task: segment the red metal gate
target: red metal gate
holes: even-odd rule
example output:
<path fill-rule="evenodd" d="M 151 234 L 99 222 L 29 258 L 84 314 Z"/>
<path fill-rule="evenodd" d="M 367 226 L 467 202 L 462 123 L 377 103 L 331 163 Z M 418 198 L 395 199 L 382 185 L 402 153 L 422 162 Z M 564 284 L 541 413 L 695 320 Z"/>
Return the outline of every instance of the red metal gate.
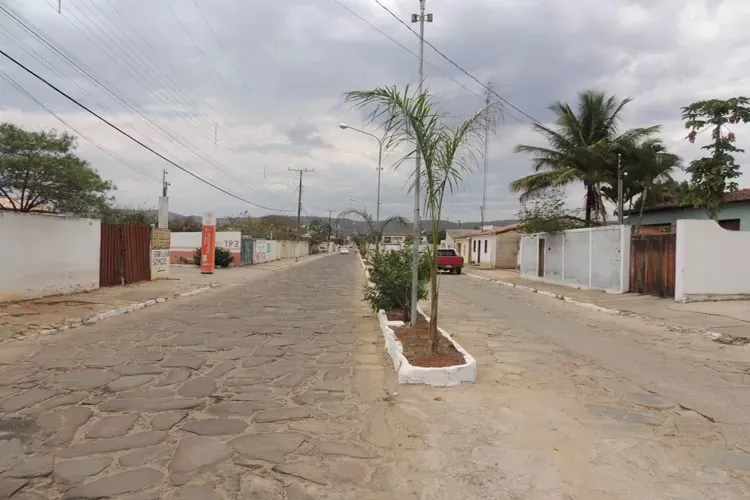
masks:
<path fill-rule="evenodd" d="M 113 286 L 150 280 L 150 227 L 146 225 L 101 225 L 100 265 L 100 286 Z"/>
<path fill-rule="evenodd" d="M 641 234 L 633 235 L 631 239 L 630 272 L 630 291 L 643 294 L 656 295 L 663 297 L 674 297 L 675 289 L 675 271 L 676 233 L 667 233 L 665 234 Z"/>

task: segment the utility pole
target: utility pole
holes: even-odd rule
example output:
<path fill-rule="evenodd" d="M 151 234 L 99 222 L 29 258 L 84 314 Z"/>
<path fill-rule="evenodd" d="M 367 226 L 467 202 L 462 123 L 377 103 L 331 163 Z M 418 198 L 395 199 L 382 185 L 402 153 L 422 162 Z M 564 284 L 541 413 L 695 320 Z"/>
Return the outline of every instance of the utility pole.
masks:
<path fill-rule="evenodd" d="M 168 229 L 169 215 L 168 190 L 170 183 L 166 181 L 167 174 L 167 170 L 163 169 L 162 190 L 162 195 L 159 199 L 157 226 L 157 228 Z"/>
<path fill-rule="evenodd" d="M 329 216 L 328 217 L 328 232 L 327 230 L 328 237 L 326 247 L 326 253 L 329 250 L 332 230 L 332 215 L 333 209 L 328 209 Z"/>
<path fill-rule="evenodd" d="M 303 182 L 303 173 L 309 173 L 314 172 L 314 169 L 296 169 L 290 168 L 287 170 L 294 172 L 299 172 L 298 204 L 297 219 L 297 248 L 295 248 L 295 260 L 298 261 L 298 255 L 297 253 L 299 245 L 301 233 L 301 210 L 302 206 L 301 202 L 302 198 Z"/>
<path fill-rule="evenodd" d="M 621 166 L 621 155 L 619 152 L 617 156 L 618 164 L 618 185 L 617 183 L 618 191 L 618 224 L 623 226 L 623 219 L 624 221 L 623 212 L 624 207 L 623 198 L 623 174 Z"/>
<path fill-rule="evenodd" d="M 484 148 L 483 182 L 483 188 L 482 205 L 480 211 L 480 215 L 481 219 L 480 228 L 482 230 L 484 229 L 486 208 L 487 188 L 488 158 L 488 149 L 490 126 L 490 121 L 488 120 L 485 127 Z M 491 101 L 490 92 L 491 86 L 491 82 L 488 82 L 486 93 L 486 107 L 489 108 Z"/>
<path fill-rule="evenodd" d="M 171 184 L 166 181 L 167 171 L 165 168 L 163 171 L 163 178 L 162 195 L 165 199 L 168 195 L 168 188 Z"/>
<path fill-rule="evenodd" d="M 420 145 L 417 143 L 415 159 L 414 218 L 412 260 L 412 279 L 411 302 L 411 325 L 416 325 L 417 318 L 418 286 L 419 258 L 419 245 L 421 238 L 420 196 L 421 168 L 421 156 Z M 419 37 L 420 41 L 419 54 L 419 93 L 423 93 L 424 67 L 424 22 L 433 22 L 433 14 L 425 14 L 425 8 L 426 0 L 419 0 L 420 5 L 419 14 L 412 14 L 411 21 L 413 23 L 419 22 Z"/>

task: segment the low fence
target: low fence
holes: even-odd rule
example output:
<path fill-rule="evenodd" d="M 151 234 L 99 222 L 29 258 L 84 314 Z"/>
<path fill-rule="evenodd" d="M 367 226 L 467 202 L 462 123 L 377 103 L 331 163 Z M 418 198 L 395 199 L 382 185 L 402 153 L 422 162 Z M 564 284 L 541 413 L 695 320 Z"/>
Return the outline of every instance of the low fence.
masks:
<path fill-rule="evenodd" d="M 675 300 L 684 301 L 748 299 L 750 295 L 750 264 L 747 259 L 750 254 L 750 232 L 725 230 L 712 220 L 677 220 L 676 253 Z"/>
<path fill-rule="evenodd" d="M 99 288 L 99 280 L 101 225 L 99 220 L 42 214 L 5 211 L 0 211 L 0 301 L 26 300 L 45 296 L 93 290 Z"/>
<path fill-rule="evenodd" d="M 542 233 L 522 236 L 519 251 L 520 272 L 524 277 L 542 280 L 569 286 L 603 290 L 614 293 L 623 293 L 628 291 L 629 284 L 630 246 L 631 227 L 627 225 L 601 227 L 570 230 L 553 234 Z"/>

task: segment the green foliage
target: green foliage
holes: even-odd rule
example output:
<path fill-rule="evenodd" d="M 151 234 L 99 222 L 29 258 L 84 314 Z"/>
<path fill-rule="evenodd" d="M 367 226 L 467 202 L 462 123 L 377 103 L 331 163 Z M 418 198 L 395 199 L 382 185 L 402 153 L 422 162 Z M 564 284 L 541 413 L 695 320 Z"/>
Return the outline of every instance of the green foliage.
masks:
<path fill-rule="evenodd" d="M 363 210 L 355 209 L 351 209 L 341 213 L 339 217 L 345 217 L 351 215 L 358 215 L 367 223 L 368 231 L 365 235 L 359 235 L 357 243 L 363 258 L 367 255 L 369 245 L 375 245 L 376 253 L 380 251 L 380 247 L 379 243 L 381 242 L 383 233 L 388 226 L 393 223 L 406 224 L 406 219 L 400 216 L 391 216 L 384 220 L 378 222 L 373 219 L 372 215 Z"/>
<path fill-rule="evenodd" d="M 373 285 L 365 287 L 364 298 L 375 310 L 383 309 L 387 311 L 395 309 L 400 309 L 404 311 L 406 321 L 410 321 L 411 301 L 411 261 L 412 255 L 410 250 L 388 251 L 377 253 L 371 256 L 370 280 Z M 420 300 L 426 297 L 425 285 L 429 275 L 429 262 L 424 256 L 420 262 L 418 288 L 418 296 Z"/>
<path fill-rule="evenodd" d="M 585 90 L 579 94 L 576 111 L 568 103 L 556 102 L 548 108 L 557 116 L 554 129 L 538 124 L 532 126 L 547 142 L 547 146 L 517 145 L 516 152 L 531 154 L 534 173 L 511 183 L 510 190 L 522 193 L 522 199 L 539 192 L 554 188 L 561 188 L 571 184 L 582 183 L 585 189 L 585 222 L 590 222 L 592 217 L 607 221 L 602 189 L 606 184 L 616 189 L 617 175 L 617 150 L 624 143 L 633 143 L 647 138 L 659 130 L 659 126 L 630 129 L 619 135 L 620 113 L 631 100 L 626 98 L 620 101 L 599 91 Z"/>
<path fill-rule="evenodd" d="M 139 209 L 134 209 L 119 207 L 112 207 L 107 205 L 102 208 L 100 215 L 103 224 L 142 224 L 155 225 L 157 222 L 157 216 L 154 211 Z"/>
<path fill-rule="evenodd" d="M 308 224 L 306 229 L 309 234 L 311 243 L 317 246 L 319 243 L 327 241 L 329 236 L 331 233 L 331 228 L 328 222 L 320 219 L 315 219 Z"/>
<path fill-rule="evenodd" d="M 88 163 L 74 154 L 76 137 L 53 130 L 36 132 L 28 131 L 9 123 L 0 123 L 0 210 L 29 211 L 43 211 L 57 213 L 68 213 L 83 216 L 98 216 L 107 203 L 109 191 L 116 189 L 112 183 L 101 179 Z"/>
<path fill-rule="evenodd" d="M 260 217 L 252 217 L 248 211 L 242 213 L 228 218 L 229 220 L 226 230 L 232 230 L 241 231 L 243 235 L 246 235 L 262 239 L 287 240 L 295 240 L 297 237 L 297 231 L 296 218 L 285 216 L 272 215 Z"/>
<path fill-rule="evenodd" d="M 685 122 L 685 128 L 690 130 L 687 139 L 693 144 L 700 133 L 707 129 L 711 130 L 711 142 L 701 147 L 712 155 L 692 161 L 686 170 L 691 175 L 690 191 L 687 200 L 697 208 L 704 207 L 711 218 L 715 219 L 721 209 L 727 192 L 735 192 L 739 188 L 736 180 L 741 174 L 739 165 L 735 163 L 734 153 L 741 153 L 745 151 L 735 146 L 736 137 L 727 124 L 738 124 L 750 122 L 750 99 L 742 96 L 725 100 L 714 99 L 695 102 L 682 108 L 682 118 Z"/>
<path fill-rule="evenodd" d="M 195 217 L 187 217 L 182 219 L 169 221 L 168 226 L 171 232 L 197 232 L 201 231 L 202 227 L 202 221 Z"/>
<path fill-rule="evenodd" d="M 517 215 L 519 219 L 519 232 L 527 234 L 544 233 L 552 234 L 569 229 L 581 228 L 586 226 L 586 222 L 578 217 L 577 211 L 569 209 L 565 206 L 565 200 L 564 193 L 557 188 L 544 193 L 540 193 L 525 201 Z"/>
<path fill-rule="evenodd" d="M 412 176 L 410 190 L 416 188 L 416 182 L 420 182 L 427 216 L 432 220 L 432 243 L 433 249 L 438 247 L 439 222 L 446 192 L 453 192 L 462 181 L 464 175 L 471 170 L 471 164 L 484 142 L 485 131 L 495 125 L 495 105 L 490 105 L 473 113 L 464 121 L 452 126 L 447 124 L 446 115 L 438 110 L 434 97 L 427 91 L 413 91 L 407 84 L 402 91 L 397 87 L 382 87 L 369 91 L 353 91 L 345 94 L 346 100 L 358 107 L 371 109 L 369 120 L 380 123 L 385 131 L 383 140 L 387 150 L 407 146 L 407 153 L 396 163 L 397 167 L 419 151 L 422 161 L 422 169 L 418 177 Z M 430 349 L 437 353 L 439 338 L 437 327 L 438 319 L 438 287 L 437 252 L 432 251 L 430 259 L 430 300 L 431 304 L 430 319 Z"/>
<path fill-rule="evenodd" d="M 215 249 L 215 258 L 214 262 L 216 267 L 227 268 L 232 263 L 234 258 L 229 251 L 223 248 L 217 247 Z M 194 252 L 193 259 L 193 265 L 200 266 L 201 262 L 201 248 L 196 248 Z"/>

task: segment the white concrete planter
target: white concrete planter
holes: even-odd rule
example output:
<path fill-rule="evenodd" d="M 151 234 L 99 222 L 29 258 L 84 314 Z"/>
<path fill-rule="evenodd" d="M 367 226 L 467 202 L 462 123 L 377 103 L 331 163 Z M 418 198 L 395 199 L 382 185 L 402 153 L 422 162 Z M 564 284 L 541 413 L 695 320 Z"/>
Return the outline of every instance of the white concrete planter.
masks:
<path fill-rule="evenodd" d="M 385 347 L 393 362 L 399 383 L 404 384 L 424 384 L 443 387 L 459 385 L 463 383 L 474 382 L 476 377 L 476 360 L 442 329 L 438 327 L 439 333 L 457 349 L 464 356 L 465 364 L 447 367 L 420 367 L 411 365 L 403 353 L 403 346 L 396 336 L 392 327 L 404 326 L 402 321 L 388 321 L 385 311 L 379 310 L 378 315 L 379 324 L 385 340 Z"/>
<path fill-rule="evenodd" d="M 419 367 L 411 365 L 403 353 L 403 347 L 392 328 L 404 326 L 404 321 L 389 321 L 384 310 L 379 310 L 377 314 L 379 325 L 385 341 L 385 348 L 392 360 L 397 374 L 398 382 L 402 384 L 424 384 L 443 387 L 453 386 L 476 381 L 476 360 L 464 349 L 446 332 L 438 326 L 439 333 L 448 341 L 464 356 L 465 364 L 447 367 Z M 369 284 L 369 273 L 364 261 L 359 257 Z M 418 310 L 429 322 L 429 319 L 418 306 Z"/>

